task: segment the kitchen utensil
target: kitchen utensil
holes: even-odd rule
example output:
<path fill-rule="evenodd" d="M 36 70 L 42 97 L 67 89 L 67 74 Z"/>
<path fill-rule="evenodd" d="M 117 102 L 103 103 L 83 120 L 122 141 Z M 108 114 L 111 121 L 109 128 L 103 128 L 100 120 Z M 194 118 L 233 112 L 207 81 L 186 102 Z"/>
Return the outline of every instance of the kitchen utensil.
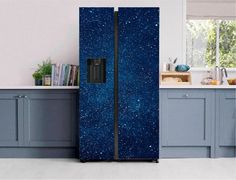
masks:
<path fill-rule="evenodd" d="M 174 65 L 177 61 L 177 58 L 175 58 L 175 61 L 174 59 L 173 63 Z"/>
<path fill-rule="evenodd" d="M 219 85 L 223 84 L 224 81 L 223 80 L 224 74 L 226 78 L 227 76 L 227 72 L 226 68 L 217 66 L 212 70 L 213 77 L 213 81 L 214 79 L 217 83 L 215 84 Z"/>
<path fill-rule="evenodd" d="M 163 72 L 174 71 L 175 69 L 175 67 L 173 63 L 164 63 L 163 66 Z"/>

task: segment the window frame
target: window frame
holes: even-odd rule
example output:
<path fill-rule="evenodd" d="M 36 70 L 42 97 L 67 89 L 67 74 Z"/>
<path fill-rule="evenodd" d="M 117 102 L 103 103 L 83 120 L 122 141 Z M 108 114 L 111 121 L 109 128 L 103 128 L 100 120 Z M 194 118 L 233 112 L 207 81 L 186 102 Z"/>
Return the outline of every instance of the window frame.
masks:
<path fill-rule="evenodd" d="M 220 61 L 219 46 L 220 42 L 219 39 L 220 35 L 219 28 L 220 30 L 219 26 L 220 22 L 219 24 L 220 19 L 215 19 L 213 20 L 217 21 L 216 38 L 216 61 L 215 66 L 220 66 Z M 185 51 L 185 56 L 184 60 L 185 62 L 183 63 L 187 64 L 187 55 L 186 57 L 187 49 L 186 45 L 187 43 L 187 23 L 188 19 L 185 19 L 184 29 L 185 29 L 184 35 Z M 191 71 L 208 71 L 212 69 L 213 68 L 201 67 L 191 67 Z M 227 68 L 226 67 L 227 71 L 232 72 L 236 72 L 236 68 Z M 191 19 L 194 20 L 201 20 L 201 18 L 197 19 Z M 236 20 L 236 19 L 232 19 L 232 20 Z"/>

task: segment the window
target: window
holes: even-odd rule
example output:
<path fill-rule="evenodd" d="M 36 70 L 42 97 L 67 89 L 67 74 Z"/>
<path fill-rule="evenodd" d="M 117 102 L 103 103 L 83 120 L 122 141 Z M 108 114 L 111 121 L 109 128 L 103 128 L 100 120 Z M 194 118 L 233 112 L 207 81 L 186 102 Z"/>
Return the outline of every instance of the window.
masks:
<path fill-rule="evenodd" d="M 186 54 L 187 64 L 193 67 L 201 68 L 206 67 L 220 66 L 228 68 L 236 68 L 236 20 L 193 20 L 189 19 L 191 20 L 187 20 L 187 50 Z"/>

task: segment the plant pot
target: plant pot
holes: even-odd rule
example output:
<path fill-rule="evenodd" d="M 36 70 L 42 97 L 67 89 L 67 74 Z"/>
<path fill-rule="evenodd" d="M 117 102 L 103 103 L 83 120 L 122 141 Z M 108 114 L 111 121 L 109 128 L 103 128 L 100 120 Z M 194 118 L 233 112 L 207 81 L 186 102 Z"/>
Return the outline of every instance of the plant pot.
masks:
<path fill-rule="evenodd" d="M 40 79 L 35 79 L 35 86 L 42 86 L 42 80 Z"/>

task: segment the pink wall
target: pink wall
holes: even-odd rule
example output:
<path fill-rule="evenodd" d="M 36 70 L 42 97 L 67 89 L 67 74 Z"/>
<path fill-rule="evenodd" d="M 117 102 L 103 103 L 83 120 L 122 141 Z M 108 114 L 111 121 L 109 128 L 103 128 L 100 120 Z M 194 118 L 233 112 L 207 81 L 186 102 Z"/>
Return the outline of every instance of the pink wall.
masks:
<path fill-rule="evenodd" d="M 32 74 L 35 70 L 38 63 L 50 56 L 54 62 L 78 64 L 79 60 L 79 28 L 78 9 L 80 6 L 85 7 L 94 7 L 98 6 L 103 7 L 111 6 L 109 7 L 160 7 L 161 14 L 160 19 L 160 45 L 160 63 L 169 59 L 167 57 L 178 57 L 179 60 L 184 62 L 185 57 L 184 44 L 184 34 L 185 0 L 99 0 L 0 0 L 0 82 L 0 86 L 7 85 L 18 86 L 33 85 L 33 81 Z"/>
<path fill-rule="evenodd" d="M 70 0 L 0 0 L 0 77 L 0 85 L 33 85 L 33 79 L 31 75 L 34 71 L 38 63 L 50 56 L 54 62 L 60 62 L 78 64 L 78 10 L 76 3 L 78 1 Z"/>

